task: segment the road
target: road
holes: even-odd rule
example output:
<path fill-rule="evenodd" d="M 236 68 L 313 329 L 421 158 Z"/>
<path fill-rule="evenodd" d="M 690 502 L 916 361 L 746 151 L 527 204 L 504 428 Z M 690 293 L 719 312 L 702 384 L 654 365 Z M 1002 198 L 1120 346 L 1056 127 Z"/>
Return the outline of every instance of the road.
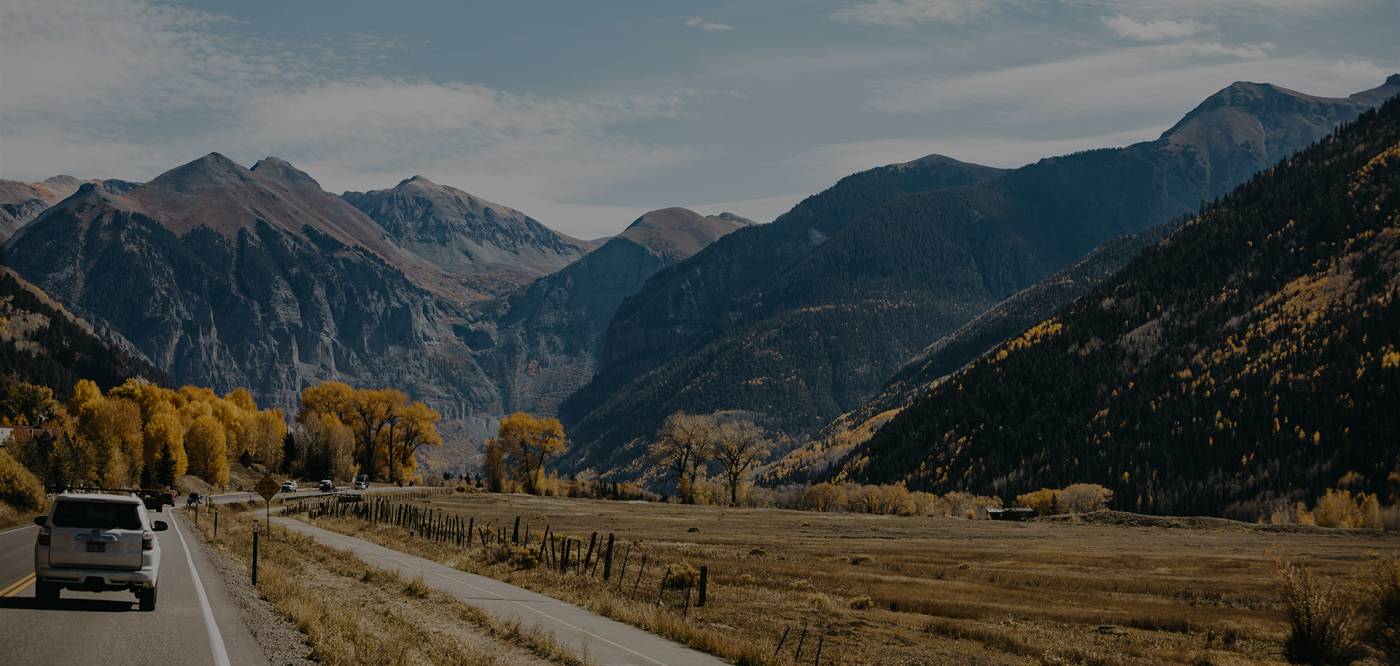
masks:
<path fill-rule="evenodd" d="M 383 547 L 362 539 L 345 536 L 290 519 L 274 518 L 278 525 L 300 532 L 329 545 L 350 551 L 372 566 L 397 572 L 406 578 L 421 577 L 428 586 L 445 592 L 498 618 L 537 628 L 551 634 L 560 645 L 579 655 L 587 654 L 591 663 L 606 665 L 671 666 L 721 666 L 727 662 L 647 632 L 609 619 L 573 605 L 490 578 L 464 572 L 430 560 Z"/>
<path fill-rule="evenodd" d="M 158 533 L 162 555 L 158 604 L 154 613 L 139 612 L 133 594 L 126 592 L 91 593 L 64 590 L 57 609 L 39 609 L 34 602 L 33 549 L 38 527 L 31 525 L 0 531 L 0 637 L 0 663 L 17 665 L 111 663 L 134 664 L 205 664 L 237 666 L 266 664 L 265 657 L 242 620 L 219 575 L 205 555 L 189 522 L 178 516 L 183 510 L 152 513 L 152 519 L 169 522 L 170 530 Z M 218 504 L 246 501 L 254 496 L 241 492 L 210 496 L 209 501 Z M 280 495 L 289 498 L 320 496 L 318 491 Z"/>
<path fill-rule="evenodd" d="M 171 524 L 169 530 L 158 533 L 162 555 L 157 609 L 147 614 L 136 609 L 135 595 L 125 592 L 95 593 L 64 591 L 57 609 L 38 609 L 33 598 L 33 546 L 38 527 L 31 526 L 0 532 L 0 637 L 1 662 L 8 664 L 170 664 L 259 665 L 266 663 L 262 652 L 243 623 L 220 578 L 196 542 L 190 525 L 174 511 L 152 515 Z"/>

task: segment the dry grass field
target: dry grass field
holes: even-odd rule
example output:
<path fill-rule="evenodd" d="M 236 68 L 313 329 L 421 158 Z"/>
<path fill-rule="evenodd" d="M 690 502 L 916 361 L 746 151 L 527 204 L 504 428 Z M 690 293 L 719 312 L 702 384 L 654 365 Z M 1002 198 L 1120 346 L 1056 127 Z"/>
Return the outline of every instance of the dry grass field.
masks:
<path fill-rule="evenodd" d="M 397 574 L 371 567 L 350 553 L 323 546 L 306 537 L 277 529 L 272 542 L 262 539 L 258 594 L 305 634 L 312 648 L 311 659 L 319 663 L 345 666 L 376 665 L 447 664 L 477 666 L 543 666 L 554 664 L 581 666 L 585 662 L 558 649 L 552 638 L 497 620 L 442 593 L 430 590 L 420 579 L 406 580 Z M 262 512 L 257 505 L 231 505 L 220 508 L 221 522 L 217 539 L 208 513 L 196 525 L 205 542 L 246 567 L 250 559 L 253 519 L 261 522 Z"/>
<path fill-rule="evenodd" d="M 1113 518 L 1110 524 L 1052 519 L 1020 523 L 619 502 L 513 495 L 447 495 L 415 504 L 509 530 L 519 514 L 536 544 L 546 524 L 556 533 L 588 540 L 592 532 L 618 535 L 617 568 L 627 544 L 634 542 L 622 590 L 591 577 L 498 564 L 453 545 L 409 537 L 407 530 L 348 519 L 316 519 L 317 524 L 356 534 L 563 598 L 743 663 L 792 663 L 805 626 L 800 663 L 813 663 L 820 642 L 822 664 L 995 664 L 1012 663 L 1161 664 L 1234 664 L 1280 662 L 1286 627 L 1273 586 L 1276 560 L 1297 561 L 1346 586 L 1359 586 L 1379 558 L 1400 555 L 1400 538 L 1380 533 L 1313 528 L 1265 529 L 1225 521 Z M 656 604 L 664 563 L 683 562 L 710 567 L 709 604 L 681 614 L 684 592 L 670 592 L 659 610 Z M 639 552 L 650 560 L 642 582 L 637 584 Z M 784 631 L 789 633 L 779 656 L 772 656 Z"/>

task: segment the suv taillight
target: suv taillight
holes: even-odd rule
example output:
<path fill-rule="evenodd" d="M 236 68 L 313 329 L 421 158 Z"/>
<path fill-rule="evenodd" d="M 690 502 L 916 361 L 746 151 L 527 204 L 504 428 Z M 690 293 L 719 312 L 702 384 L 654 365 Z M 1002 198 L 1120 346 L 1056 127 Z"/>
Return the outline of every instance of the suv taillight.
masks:
<path fill-rule="evenodd" d="M 51 528 L 47 526 L 41 526 L 38 536 L 37 544 L 43 546 L 50 546 Z"/>
<path fill-rule="evenodd" d="M 149 530 L 142 533 L 142 551 L 148 551 L 153 550 L 154 546 L 155 534 Z"/>

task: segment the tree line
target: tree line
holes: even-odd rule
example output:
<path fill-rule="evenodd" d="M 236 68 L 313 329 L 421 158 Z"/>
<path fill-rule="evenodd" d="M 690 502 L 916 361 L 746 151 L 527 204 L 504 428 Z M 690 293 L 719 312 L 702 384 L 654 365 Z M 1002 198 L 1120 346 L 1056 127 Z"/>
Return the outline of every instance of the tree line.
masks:
<path fill-rule="evenodd" d="M 441 415 L 422 402 L 410 401 L 405 393 L 392 389 L 355 388 L 340 382 L 327 382 L 305 389 L 295 420 L 290 425 L 281 409 L 259 408 L 248 389 L 238 388 L 222 395 L 207 387 L 185 386 L 175 389 L 132 378 L 103 392 L 94 381 L 78 380 L 66 399 L 60 400 L 50 387 L 12 380 L 0 387 L 0 424 L 37 427 L 43 430 L 6 449 L 8 454 L 48 488 L 83 487 L 173 487 L 187 474 L 217 487 L 229 484 L 230 462 L 240 460 L 245 467 L 258 462 L 270 470 L 321 478 L 346 478 L 362 472 L 373 480 L 408 481 L 418 480 L 417 454 L 424 448 L 443 444 L 436 427 Z"/>

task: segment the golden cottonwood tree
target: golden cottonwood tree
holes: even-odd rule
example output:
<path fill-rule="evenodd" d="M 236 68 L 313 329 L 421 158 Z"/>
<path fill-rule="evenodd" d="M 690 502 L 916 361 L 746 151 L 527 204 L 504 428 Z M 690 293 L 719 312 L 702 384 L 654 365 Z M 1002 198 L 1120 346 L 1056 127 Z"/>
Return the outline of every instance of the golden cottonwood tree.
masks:
<path fill-rule="evenodd" d="M 564 452 L 566 448 L 563 426 L 557 418 L 538 418 L 523 412 L 517 412 L 502 419 L 496 440 L 515 470 L 519 481 L 523 484 L 526 491 L 533 494 L 540 492 L 548 457 Z"/>
<path fill-rule="evenodd" d="M 410 403 L 407 394 L 395 389 L 355 388 L 341 382 L 325 382 L 304 390 L 297 419 L 301 424 L 324 415 L 332 415 L 352 432 L 354 440 L 353 455 L 361 473 L 367 474 L 372 480 L 388 478 L 397 482 L 416 472 L 415 454 L 425 446 L 440 446 L 443 440 L 435 427 L 441 416 L 422 402 Z"/>

